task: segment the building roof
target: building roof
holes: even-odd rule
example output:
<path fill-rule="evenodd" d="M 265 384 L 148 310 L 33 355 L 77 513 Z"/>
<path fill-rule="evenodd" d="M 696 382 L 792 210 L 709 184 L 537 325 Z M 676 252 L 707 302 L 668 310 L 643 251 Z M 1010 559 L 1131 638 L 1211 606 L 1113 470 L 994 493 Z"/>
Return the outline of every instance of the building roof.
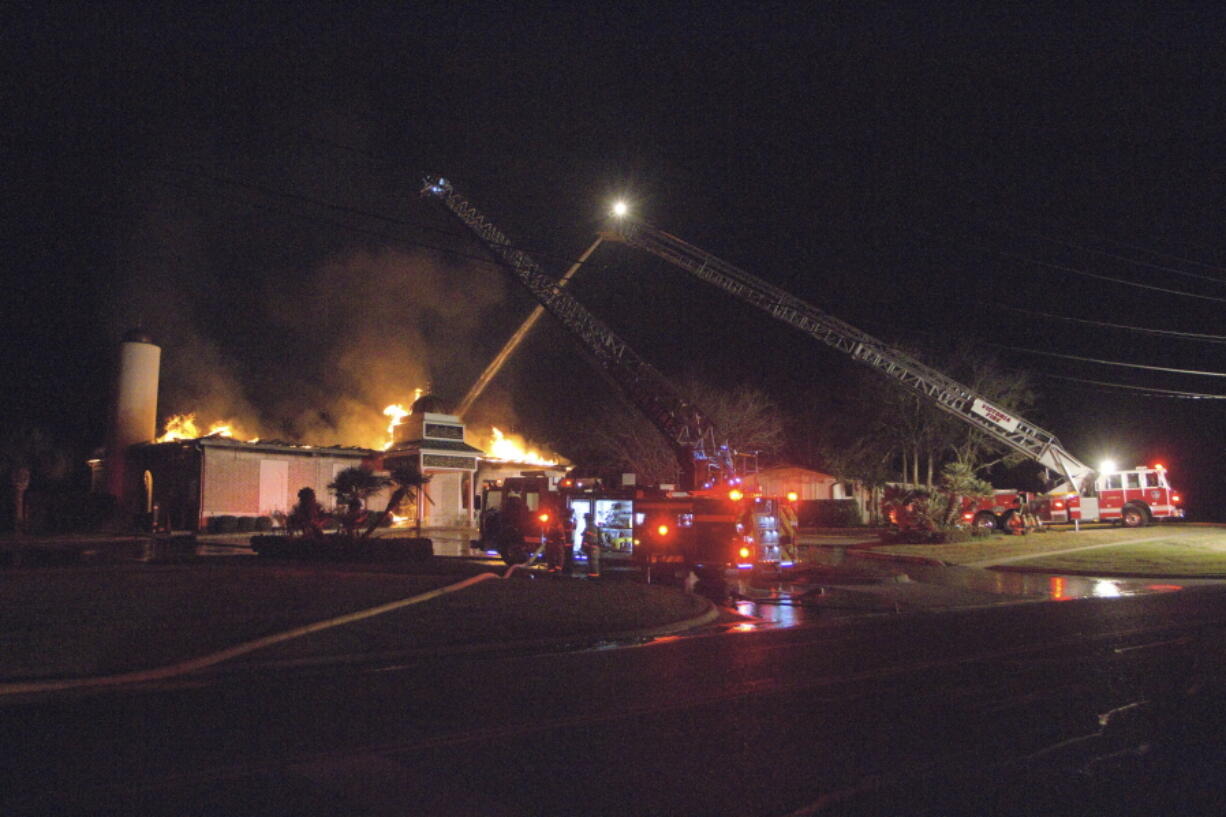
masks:
<path fill-rule="evenodd" d="M 485 457 L 485 452 L 462 441 L 454 440 L 420 439 L 409 440 L 397 443 L 394 449 L 384 452 L 390 455 L 408 449 L 423 449 L 469 453 Z"/>
<path fill-rule="evenodd" d="M 365 458 L 378 453 L 371 449 L 349 446 L 316 446 L 293 443 L 280 440 L 260 440 L 251 442 L 215 435 L 191 439 L 177 440 L 159 443 L 154 442 L 142 443 L 138 445 L 151 447 L 172 446 L 194 446 L 198 448 L 228 448 L 252 451 L 269 451 L 304 456 L 336 456 L 352 458 Z"/>
<path fill-rule="evenodd" d="M 441 398 L 433 394 L 423 394 L 411 406 L 410 413 L 416 415 L 427 413 L 448 414 L 446 405 Z"/>

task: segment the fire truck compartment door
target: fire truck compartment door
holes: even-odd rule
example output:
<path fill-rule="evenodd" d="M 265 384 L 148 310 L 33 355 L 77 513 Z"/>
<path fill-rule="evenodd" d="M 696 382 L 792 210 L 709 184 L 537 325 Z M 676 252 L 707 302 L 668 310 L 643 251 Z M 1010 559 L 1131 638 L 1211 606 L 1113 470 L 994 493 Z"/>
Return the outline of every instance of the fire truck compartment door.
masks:
<path fill-rule="evenodd" d="M 1099 516 L 1099 499 L 1096 497 L 1090 497 L 1082 496 L 1079 503 L 1080 511 L 1079 518 L 1083 520 L 1096 520 Z"/>

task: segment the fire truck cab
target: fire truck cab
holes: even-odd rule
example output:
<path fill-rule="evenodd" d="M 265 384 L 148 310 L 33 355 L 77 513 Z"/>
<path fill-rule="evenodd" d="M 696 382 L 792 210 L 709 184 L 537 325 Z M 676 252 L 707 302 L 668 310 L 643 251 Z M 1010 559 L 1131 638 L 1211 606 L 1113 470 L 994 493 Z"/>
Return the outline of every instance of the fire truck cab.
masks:
<path fill-rule="evenodd" d="M 478 548 L 488 552 L 497 551 L 507 564 L 520 564 L 544 545 L 549 537 L 564 535 L 563 524 L 568 511 L 564 494 L 553 485 L 550 478 L 542 472 L 486 482 L 482 489 Z"/>
<path fill-rule="evenodd" d="M 1078 521 L 1116 521 L 1127 527 L 1140 527 L 1159 519 L 1183 518 L 1182 497 L 1170 486 L 1166 470 L 1160 464 L 1152 467 L 1142 466 L 1132 469 L 1099 474 L 1095 479 L 1092 493 L 1080 494 L 1073 492 L 1044 495 L 1037 500 L 1038 515 L 1043 522 L 1058 523 Z"/>

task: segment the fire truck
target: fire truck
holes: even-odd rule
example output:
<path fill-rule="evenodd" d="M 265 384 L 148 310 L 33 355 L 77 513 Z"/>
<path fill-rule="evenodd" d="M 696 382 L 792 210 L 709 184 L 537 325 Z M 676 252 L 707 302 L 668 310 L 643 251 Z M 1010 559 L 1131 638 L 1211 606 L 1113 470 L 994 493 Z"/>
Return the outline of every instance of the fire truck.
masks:
<path fill-rule="evenodd" d="M 724 555 L 712 566 L 745 569 L 780 565 L 783 555 L 780 540 L 778 498 L 747 495 L 733 488 L 726 494 L 703 493 L 670 495 L 635 500 L 636 538 L 634 559 L 648 577 L 662 572 L 667 575 L 691 566 L 701 567 L 710 562 L 705 555 L 713 550 Z"/>
<path fill-rule="evenodd" d="M 518 283 L 525 287 L 554 318 L 570 331 L 583 350 L 607 378 L 667 438 L 680 466 L 680 490 L 632 500 L 635 525 L 630 528 L 634 557 L 650 578 L 653 566 L 671 565 L 710 572 L 743 564 L 756 564 L 779 558 L 768 542 L 770 501 L 743 495 L 741 459 L 726 443 L 719 443 L 717 430 L 704 411 L 677 393 L 669 381 L 547 274 L 443 178 L 431 176 L 423 180 L 422 194 L 438 201 L 474 235 Z M 516 506 L 508 513 L 505 508 L 506 485 L 499 489 L 503 509 L 482 527 L 482 547 L 498 550 L 508 562 L 521 561 L 541 544 L 553 519 L 541 519 L 566 506 L 564 493 L 536 483 L 536 510 Z"/>
<path fill-rule="evenodd" d="M 551 537 L 565 537 L 564 525 L 568 512 L 565 496 L 545 473 L 526 472 L 521 475 L 488 482 L 482 487 L 478 547 L 487 552 L 497 551 L 507 564 L 519 564 L 525 562 L 535 552 L 544 547 Z"/>
<path fill-rule="evenodd" d="M 1061 480 L 1052 492 L 1036 497 L 1013 491 L 1002 491 L 965 510 L 971 522 L 983 527 L 1006 526 L 1026 509 L 1046 522 L 1117 520 L 1126 526 L 1141 526 L 1158 519 L 1182 518 L 1181 497 L 1171 487 L 1162 466 L 1121 471 L 1103 468 L 1101 474 L 1068 452 L 1054 434 L 993 404 L 988 398 L 881 341 L 795 297 L 777 287 L 663 231 L 628 215 L 625 208 L 614 208 L 609 234 L 629 245 L 651 253 L 869 367 L 1015 451 L 1038 463 Z"/>
<path fill-rule="evenodd" d="M 1043 524 L 1059 524 L 1089 522 L 1115 522 L 1128 527 L 1140 527 L 1156 520 L 1183 518 L 1182 497 L 1170 485 L 1166 469 L 1160 463 L 1151 467 L 1141 466 L 1128 470 L 1111 470 L 1096 474 L 1083 493 L 1072 491 L 1059 491 L 1046 494 L 1033 494 L 1015 491 L 996 491 L 993 496 L 977 500 L 967 499 L 963 505 L 963 520 L 985 530 L 997 529 L 1013 530 L 1024 512 L 1030 512 Z"/>

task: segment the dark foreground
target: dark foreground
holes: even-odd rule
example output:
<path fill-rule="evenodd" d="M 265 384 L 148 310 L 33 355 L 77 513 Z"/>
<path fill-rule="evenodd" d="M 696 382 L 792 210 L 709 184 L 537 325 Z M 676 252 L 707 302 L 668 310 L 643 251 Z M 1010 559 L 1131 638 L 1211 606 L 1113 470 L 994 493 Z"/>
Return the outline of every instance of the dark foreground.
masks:
<path fill-rule="evenodd" d="M 1226 597 L 1213 590 L 1140 597 L 1024 605 L 951 613 L 880 616 L 788 630 L 661 639 L 642 647 L 539 654 L 492 652 L 305 669 L 252 665 L 169 686 L 47 699 L 5 700 L 0 708 L 7 746 L 0 773 L 0 814 L 274 815 L 739 815 L 836 814 L 971 815 L 1220 814 L 1226 786 L 1217 773 L 1226 756 L 1221 737 L 1226 700 Z"/>

